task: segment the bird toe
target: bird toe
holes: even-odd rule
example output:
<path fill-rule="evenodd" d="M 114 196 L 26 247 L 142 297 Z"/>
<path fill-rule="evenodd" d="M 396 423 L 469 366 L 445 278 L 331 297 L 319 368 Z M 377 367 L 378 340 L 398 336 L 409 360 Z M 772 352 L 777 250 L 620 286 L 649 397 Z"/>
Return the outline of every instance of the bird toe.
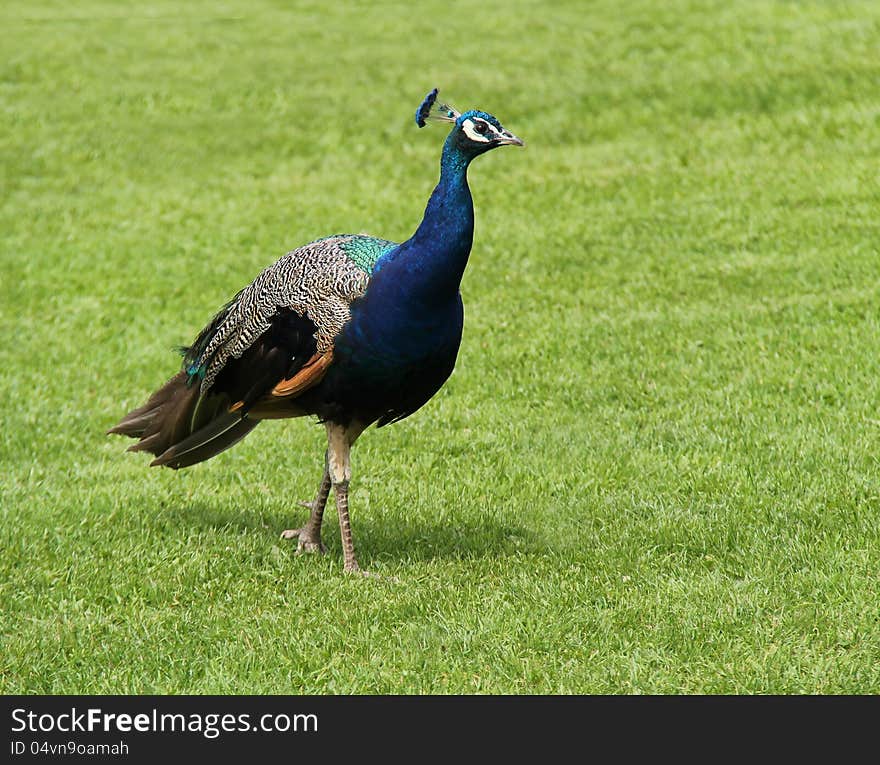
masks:
<path fill-rule="evenodd" d="M 311 553 L 324 554 L 327 550 L 321 539 L 319 534 L 314 534 L 309 528 L 304 527 L 296 529 L 290 529 L 284 530 L 281 534 L 281 539 L 289 540 L 294 539 L 298 539 L 296 554 Z"/>

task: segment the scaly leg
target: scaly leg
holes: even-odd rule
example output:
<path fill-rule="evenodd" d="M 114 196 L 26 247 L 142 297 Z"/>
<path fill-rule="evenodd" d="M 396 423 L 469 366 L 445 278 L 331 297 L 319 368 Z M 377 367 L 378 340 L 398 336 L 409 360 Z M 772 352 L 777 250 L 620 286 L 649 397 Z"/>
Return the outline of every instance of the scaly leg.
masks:
<path fill-rule="evenodd" d="M 326 426 L 328 438 L 327 461 L 330 478 L 335 494 L 340 527 L 344 559 L 344 572 L 349 573 L 368 573 L 361 570 L 356 559 L 348 507 L 348 490 L 352 473 L 350 459 L 351 446 L 365 427 L 359 423 L 352 423 L 347 428 L 328 422 Z"/>
<path fill-rule="evenodd" d="M 324 509 L 329 495 L 331 484 L 329 469 L 329 456 L 325 454 L 325 466 L 322 481 L 315 498 L 312 502 L 302 502 L 301 504 L 309 508 L 311 512 L 308 520 L 303 527 L 296 529 L 289 529 L 282 532 L 281 538 L 286 539 L 298 538 L 297 555 L 306 552 L 316 552 L 322 554 L 327 551 L 321 540 L 321 531 Z"/>

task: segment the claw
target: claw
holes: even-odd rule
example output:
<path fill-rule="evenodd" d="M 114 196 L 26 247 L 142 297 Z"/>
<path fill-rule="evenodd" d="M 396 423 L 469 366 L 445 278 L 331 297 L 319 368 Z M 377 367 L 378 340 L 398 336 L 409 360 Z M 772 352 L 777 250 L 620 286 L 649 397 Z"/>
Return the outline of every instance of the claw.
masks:
<path fill-rule="evenodd" d="M 296 553 L 298 555 L 305 553 L 315 553 L 322 554 L 326 553 L 326 548 L 320 538 L 320 534 L 316 535 L 306 527 L 284 530 L 281 534 L 281 539 L 291 540 L 290 539 L 298 538 L 298 543 Z"/>
<path fill-rule="evenodd" d="M 380 581 L 399 584 L 400 580 L 395 577 L 383 575 L 361 569 L 355 560 L 353 563 L 345 565 L 343 570 L 345 574 L 362 576 L 368 578 Z"/>

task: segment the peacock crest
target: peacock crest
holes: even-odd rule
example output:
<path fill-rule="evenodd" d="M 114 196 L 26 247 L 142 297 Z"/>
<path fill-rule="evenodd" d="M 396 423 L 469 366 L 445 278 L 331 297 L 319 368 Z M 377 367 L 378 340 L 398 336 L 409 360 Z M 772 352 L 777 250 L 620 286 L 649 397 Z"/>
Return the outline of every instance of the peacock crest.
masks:
<path fill-rule="evenodd" d="M 449 122 L 454 123 L 461 114 L 449 104 L 436 101 L 440 90 L 436 88 L 429 92 L 419 107 L 416 113 L 416 124 L 421 128 L 425 126 L 428 119 L 444 122 Z"/>

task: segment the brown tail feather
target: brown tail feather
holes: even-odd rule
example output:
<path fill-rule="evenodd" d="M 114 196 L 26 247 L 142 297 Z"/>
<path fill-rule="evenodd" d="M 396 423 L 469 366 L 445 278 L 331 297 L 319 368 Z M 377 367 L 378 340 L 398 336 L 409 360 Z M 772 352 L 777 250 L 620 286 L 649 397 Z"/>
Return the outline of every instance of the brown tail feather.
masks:
<path fill-rule="evenodd" d="M 115 426 L 106 432 L 110 434 L 119 434 L 142 439 L 158 432 L 169 409 L 179 415 L 181 411 L 189 409 L 198 397 L 198 387 L 187 388 L 185 372 L 180 372 L 152 394 L 145 404 L 131 411 Z"/>
<path fill-rule="evenodd" d="M 239 418 L 241 422 L 232 429 L 226 426 L 218 428 L 218 421 L 228 417 L 229 398 L 209 396 L 210 401 L 206 403 L 199 393 L 199 385 L 186 386 L 186 373 L 180 372 L 152 394 L 144 405 L 128 413 L 108 434 L 120 434 L 139 439 L 138 443 L 131 446 L 128 451 L 147 451 L 159 458 L 152 463 L 177 468 L 200 462 L 228 448 L 246 435 L 258 422 Z M 168 459 L 177 451 L 173 447 L 199 443 L 198 451 L 191 449 L 185 460 Z"/>
<path fill-rule="evenodd" d="M 249 419 L 232 413 L 219 417 L 162 453 L 152 462 L 150 466 L 164 466 L 177 469 L 189 466 L 205 460 L 229 448 L 245 437 L 261 421 Z"/>

